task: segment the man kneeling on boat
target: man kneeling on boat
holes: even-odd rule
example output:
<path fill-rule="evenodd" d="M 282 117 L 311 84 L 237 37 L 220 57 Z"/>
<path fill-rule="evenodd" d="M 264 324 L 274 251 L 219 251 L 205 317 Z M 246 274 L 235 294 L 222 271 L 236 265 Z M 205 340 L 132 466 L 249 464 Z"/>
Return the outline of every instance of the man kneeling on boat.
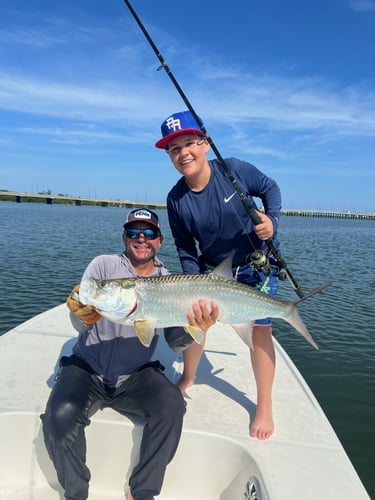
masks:
<path fill-rule="evenodd" d="M 71 357 L 61 357 L 60 370 L 46 406 L 45 414 L 41 415 L 45 443 L 67 500 L 86 500 L 88 496 L 90 472 L 86 464 L 86 451 L 85 428 L 90 422 L 90 418 L 98 408 L 110 407 L 122 414 L 128 412 L 143 417 L 145 421 L 138 463 L 131 474 L 129 482 L 128 500 L 152 500 L 160 493 L 167 465 L 172 460 L 180 439 L 186 404 L 180 390 L 164 374 L 164 368 L 159 361 L 150 361 L 156 347 L 160 333 L 157 329 L 149 346 L 142 345 L 133 326 L 117 324 L 101 316 L 90 306 L 80 304 L 76 296 L 78 286 L 66 302 L 73 315 L 71 319 L 80 332 Z M 84 272 L 83 279 L 90 278 L 103 280 L 142 276 L 159 276 L 169 274 L 156 254 L 163 241 L 157 214 L 150 210 L 142 208 L 130 212 L 124 224 L 123 241 L 126 249 L 121 255 L 102 255 L 93 259 Z M 190 324 L 205 332 L 216 321 L 218 314 L 217 305 L 213 302 L 209 309 L 203 300 L 198 302 L 187 315 Z M 164 334 L 167 342 L 173 351 L 182 351 L 193 343 L 193 338 L 180 327 L 165 329 Z"/>

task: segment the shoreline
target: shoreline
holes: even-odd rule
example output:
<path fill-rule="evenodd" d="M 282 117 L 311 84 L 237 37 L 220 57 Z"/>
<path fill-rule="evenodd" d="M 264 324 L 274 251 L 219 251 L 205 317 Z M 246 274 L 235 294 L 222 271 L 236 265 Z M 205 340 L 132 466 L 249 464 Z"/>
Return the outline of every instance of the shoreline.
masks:
<path fill-rule="evenodd" d="M 166 203 L 145 202 L 126 200 L 97 198 L 93 198 L 67 195 L 53 195 L 49 193 L 39 193 L 35 194 L 7 191 L 0 191 L 0 201 L 7 201 L 19 203 L 44 203 L 49 205 L 56 204 L 60 204 L 80 206 L 90 206 L 113 207 L 128 208 L 147 207 L 151 209 L 166 209 Z M 375 212 L 360 212 L 344 211 L 305 209 L 282 209 L 280 213 L 284 216 L 327 218 L 350 219 L 371 220 L 375 220 Z"/>

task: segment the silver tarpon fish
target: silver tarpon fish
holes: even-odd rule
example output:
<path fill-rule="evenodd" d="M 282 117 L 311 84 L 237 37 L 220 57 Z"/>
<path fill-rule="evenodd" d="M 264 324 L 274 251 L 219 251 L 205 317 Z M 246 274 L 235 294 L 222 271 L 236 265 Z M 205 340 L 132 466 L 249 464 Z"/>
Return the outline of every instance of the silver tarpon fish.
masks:
<path fill-rule="evenodd" d="M 293 326 L 313 347 L 318 348 L 303 322 L 296 308 L 298 303 L 326 288 L 331 283 L 326 283 L 316 288 L 299 300 L 286 301 L 275 298 L 234 280 L 231 273 L 232 254 L 209 274 L 178 274 L 156 277 L 144 277 L 104 280 L 86 279 L 81 282 L 79 298 L 82 303 L 93 305 L 102 316 L 117 323 L 134 326 L 138 337 L 143 345 L 149 346 L 153 337 L 155 328 L 182 326 L 199 344 L 202 339 L 201 329 L 188 324 L 186 311 L 191 309 L 192 304 L 203 298 L 209 306 L 211 300 L 217 301 L 219 311 L 218 322 L 230 324 L 247 344 L 252 348 L 252 327 L 255 319 L 266 317 L 279 318 L 283 319 Z"/>

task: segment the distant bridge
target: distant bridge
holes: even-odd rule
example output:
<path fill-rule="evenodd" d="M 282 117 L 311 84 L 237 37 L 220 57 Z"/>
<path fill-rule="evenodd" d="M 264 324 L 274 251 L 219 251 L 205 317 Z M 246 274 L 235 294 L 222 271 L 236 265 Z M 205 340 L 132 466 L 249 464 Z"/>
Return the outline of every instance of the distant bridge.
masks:
<path fill-rule="evenodd" d="M 76 196 L 62 195 L 54 195 L 45 193 L 32 194 L 28 193 L 5 191 L 0 191 L 0 200 L 5 198 L 18 203 L 25 202 L 33 202 L 44 201 L 48 204 L 58 203 L 61 204 L 70 204 L 78 206 L 85 205 L 95 205 L 105 207 L 111 206 L 114 207 L 123 207 L 127 208 L 140 207 L 147 207 L 156 209 L 159 208 L 166 208 L 166 204 L 144 202 L 125 200 L 119 200 L 100 198 L 93 198 Z"/>
<path fill-rule="evenodd" d="M 84 205 L 94 205 L 106 207 L 121 207 L 130 208 L 143 206 L 156 209 L 161 209 L 166 208 L 166 204 L 160 203 L 141 202 L 137 201 L 94 198 L 63 195 L 54 195 L 46 193 L 31 194 L 27 193 L 4 191 L 0 191 L 0 200 L 8 199 L 19 203 L 23 202 L 44 201 L 48 204 L 58 203 L 65 204 L 71 204 L 79 206 Z M 367 213 L 344 211 L 311 210 L 299 209 L 282 209 L 281 214 L 285 216 L 314 217 L 327 218 L 354 219 L 375 220 L 375 212 Z"/>
<path fill-rule="evenodd" d="M 375 220 L 375 212 L 369 213 L 365 213 L 346 211 L 337 211 L 315 210 L 291 209 L 282 209 L 281 211 L 282 215 L 287 216 L 311 217 L 330 218 L 353 219 Z"/>

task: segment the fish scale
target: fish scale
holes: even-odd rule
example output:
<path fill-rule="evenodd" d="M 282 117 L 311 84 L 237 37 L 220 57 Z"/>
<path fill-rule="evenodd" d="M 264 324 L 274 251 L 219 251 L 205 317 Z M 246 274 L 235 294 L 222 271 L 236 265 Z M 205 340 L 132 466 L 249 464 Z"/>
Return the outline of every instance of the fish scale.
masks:
<path fill-rule="evenodd" d="M 214 274 L 198 275 L 171 275 L 155 278 L 137 278 L 135 288 L 139 301 L 137 310 L 132 317 L 142 319 L 150 317 L 159 317 L 158 326 L 162 327 L 174 325 L 186 325 L 186 310 L 190 310 L 193 303 L 200 299 L 204 300 L 208 303 L 215 299 L 219 307 L 219 315 L 218 320 L 224 323 L 237 324 L 248 323 L 258 318 L 271 316 L 275 318 L 284 318 L 289 315 L 294 306 L 294 302 L 281 301 L 258 291 L 244 284 L 222 278 Z M 161 318 L 168 321 L 168 325 L 161 323 Z"/>

